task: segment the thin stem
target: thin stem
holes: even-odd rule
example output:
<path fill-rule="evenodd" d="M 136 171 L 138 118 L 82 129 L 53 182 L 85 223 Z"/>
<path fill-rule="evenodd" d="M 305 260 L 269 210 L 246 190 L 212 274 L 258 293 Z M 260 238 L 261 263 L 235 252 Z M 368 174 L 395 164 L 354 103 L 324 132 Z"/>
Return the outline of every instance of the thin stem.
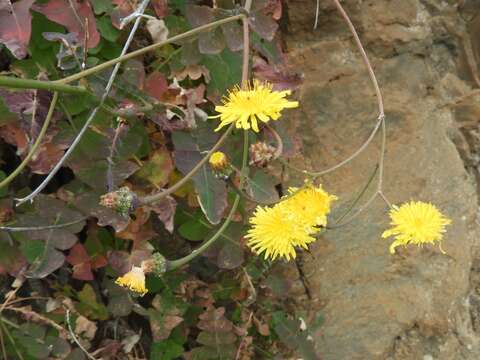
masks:
<path fill-rule="evenodd" d="M 359 201 L 363 196 L 369 187 L 375 177 L 376 174 L 379 167 L 380 166 L 376 165 L 374 170 L 365 185 L 348 208 L 339 218 L 335 219 L 335 224 L 337 224 L 350 213 Z"/>
<path fill-rule="evenodd" d="M 366 209 L 369 207 L 372 202 L 376 199 L 380 192 L 376 191 L 363 206 L 358 209 L 350 218 L 340 224 L 336 224 L 332 226 L 329 226 L 326 228 L 331 229 L 335 229 L 340 228 L 350 223 Z"/>
<path fill-rule="evenodd" d="M 86 220 L 89 217 L 83 217 L 76 220 L 74 220 L 70 222 L 59 224 L 41 226 L 23 227 L 16 227 L 0 226 L 0 231 L 14 232 L 35 231 L 45 230 L 58 229 L 74 225 Z"/>
<path fill-rule="evenodd" d="M 378 118 L 377 122 L 375 126 L 369 136 L 363 144 L 351 155 L 347 158 L 340 162 L 330 167 L 320 171 L 310 171 L 298 168 L 288 163 L 284 159 L 279 160 L 285 165 L 293 170 L 306 174 L 313 177 L 319 177 L 325 175 L 334 171 L 342 167 L 347 164 L 353 160 L 358 156 L 365 150 L 375 137 L 375 136 L 383 121 L 383 118 Z"/>
<path fill-rule="evenodd" d="M 227 129 L 217 142 L 197 164 L 181 179 L 176 183 L 167 189 L 166 189 L 154 194 L 138 198 L 139 207 L 140 206 L 156 202 L 175 192 L 180 188 L 187 182 L 188 182 L 193 175 L 207 162 L 210 157 L 217 149 L 221 147 L 233 129 L 234 125 L 232 124 Z"/>
<path fill-rule="evenodd" d="M 34 155 L 41 143 L 46 133 L 51 120 L 53 116 L 54 111 L 58 98 L 58 92 L 56 91 L 53 95 L 47 115 L 40 132 L 29 152 L 18 167 L 8 176 L 0 182 L 0 189 L 6 186 L 17 177 L 30 161 Z"/>
<path fill-rule="evenodd" d="M 67 307 L 66 309 L 66 313 L 65 315 L 66 321 L 70 335 L 72 339 L 77 345 L 85 354 L 90 360 L 96 360 L 96 358 L 94 357 L 85 349 L 76 336 L 72 328 L 70 321 L 70 311 Z"/>
<path fill-rule="evenodd" d="M 347 24 L 355 40 L 357 47 L 361 54 L 364 62 L 366 66 L 372 83 L 374 87 L 378 104 L 379 118 L 384 118 L 384 111 L 383 98 L 374 72 L 357 32 L 347 13 L 345 11 L 339 1 L 340 0 L 333 0 L 338 10 Z"/>
<path fill-rule="evenodd" d="M 240 196 L 236 195 L 231 209 L 224 222 L 215 234 L 198 248 L 194 250 L 188 255 L 180 259 L 167 262 L 167 269 L 172 270 L 176 269 L 186 264 L 201 254 L 206 250 L 222 235 L 225 230 L 229 225 L 236 210 L 239 204 Z M 246 167 L 248 158 L 248 131 L 244 129 L 244 143 L 243 150 L 242 171 L 244 171 Z M 241 182 L 240 187 L 241 188 L 243 184 L 242 177 L 240 181 Z"/>
<path fill-rule="evenodd" d="M 74 150 L 78 144 L 100 108 L 104 103 L 110 91 L 121 64 L 119 61 L 115 66 L 111 74 L 105 90 L 99 103 L 90 114 L 84 125 L 68 149 L 48 175 L 36 189 L 32 193 L 25 197 L 17 200 L 17 206 L 18 206 L 27 201 L 31 201 L 36 196 L 44 189 L 53 177 L 63 165 Z M 131 30 L 128 38 L 122 50 L 120 57 L 126 54 L 140 23 L 142 17 L 138 17 L 135 22 Z M 143 13 L 150 0 L 143 0 L 139 7 L 138 12 Z"/>
<path fill-rule="evenodd" d="M 59 92 L 74 94 L 78 94 L 85 93 L 89 90 L 82 86 L 73 86 L 55 82 L 56 81 L 46 81 L 30 79 L 26 79 L 4 76 L 0 76 L 0 87 L 14 88 L 19 89 L 41 89 Z"/>
<path fill-rule="evenodd" d="M 151 51 L 171 43 L 174 43 L 184 39 L 227 23 L 241 19 L 245 17 L 244 13 L 216 21 L 193 29 L 178 35 L 172 37 L 164 41 L 150 45 L 141 49 L 132 52 L 127 54 L 123 54 L 117 58 L 103 63 L 68 77 L 55 81 L 55 83 L 61 84 L 65 84 L 73 82 L 95 73 L 99 72 L 111 66 L 125 61 L 144 54 Z"/>
<path fill-rule="evenodd" d="M 274 138 L 276 143 L 277 143 L 276 149 L 272 159 L 273 160 L 277 159 L 282 155 L 283 151 L 283 142 L 280 136 L 276 130 L 271 126 L 267 123 L 265 124 L 266 128 L 270 131 Z"/>
<path fill-rule="evenodd" d="M 21 354 L 17 348 L 16 344 L 13 338 L 8 330 L 4 324 L 4 323 L 6 319 L 1 318 L 0 321 L 0 326 L 2 327 L 3 331 L 7 336 L 11 343 L 17 355 L 20 360 L 24 360 L 24 358 Z"/>
<path fill-rule="evenodd" d="M 367 202 L 360 208 L 347 220 L 340 225 L 336 225 L 331 228 L 337 228 L 345 225 L 352 221 L 366 209 L 379 195 L 391 206 L 390 203 L 383 194 L 382 188 L 383 184 L 384 161 L 386 141 L 386 131 L 383 99 L 375 74 L 359 37 L 352 22 L 338 0 L 333 0 L 338 10 L 344 19 L 353 35 L 358 48 L 361 54 L 368 71 L 372 83 L 375 90 L 377 101 L 379 114 L 376 129 L 381 125 L 382 133 L 379 166 L 379 177 L 377 185 L 377 189 Z"/>

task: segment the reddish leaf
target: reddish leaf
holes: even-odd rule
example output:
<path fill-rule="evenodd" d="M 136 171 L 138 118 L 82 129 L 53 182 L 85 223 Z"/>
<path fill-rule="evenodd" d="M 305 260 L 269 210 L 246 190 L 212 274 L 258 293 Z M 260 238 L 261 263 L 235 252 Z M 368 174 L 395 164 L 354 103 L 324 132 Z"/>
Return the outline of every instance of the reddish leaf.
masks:
<path fill-rule="evenodd" d="M 66 259 L 71 265 L 76 265 L 87 262 L 91 259 L 90 258 L 84 246 L 83 245 L 78 243 L 70 250 L 69 254 Z"/>
<path fill-rule="evenodd" d="M 85 248 L 82 244 L 78 243 L 70 250 L 70 252 L 66 259 L 69 264 L 73 265 L 73 278 L 86 281 L 95 279 L 93 275 L 92 270 L 100 268 L 107 265 L 107 261 L 105 257 L 100 255 L 92 258 L 89 256 Z"/>
<path fill-rule="evenodd" d="M 167 0 L 153 0 L 151 2 L 154 8 L 156 15 L 160 18 L 161 18 L 165 17 L 168 13 L 168 5 Z"/>
<path fill-rule="evenodd" d="M 100 40 L 100 35 L 97 30 L 95 18 L 91 7 L 89 1 L 67 0 L 51 0 L 45 4 L 37 4 L 32 7 L 34 10 L 43 14 L 49 19 L 66 27 L 68 31 L 77 35 L 77 42 L 82 43 L 85 36 L 86 24 L 88 21 L 88 34 L 87 47 L 92 48 L 97 46 Z"/>
<path fill-rule="evenodd" d="M 193 27 L 198 27 L 214 21 L 215 19 L 214 13 L 214 9 L 204 5 L 203 6 L 195 5 L 186 5 L 186 17 L 187 19 Z"/>
<path fill-rule="evenodd" d="M 60 144 L 57 144 L 50 142 L 47 143 L 43 142 L 32 159 L 28 165 L 32 172 L 44 175 L 49 173 L 62 157 L 64 153 L 64 151 L 68 146 Z"/>
<path fill-rule="evenodd" d="M 5 5 L 0 8 L 0 43 L 3 43 L 12 53 L 17 59 L 21 59 L 27 56 L 27 48 L 31 34 L 31 19 L 30 8 L 35 0 L 22 0 L 12 4 L 9 0 Z"/>
<path fill-rule="evenodd" d="M 238 51 L 243 49 L 243 35 L 242 26 L 238 23 L 234 22 L 230 22 L 221 26 L 228 48 L 232 51 Z"/>
<path fill-rule="evenodd" d="M 116 235 L 118 238 L 132 240 L 134 243 L 134 249 L 140 246 L 142 242 L 147 241 L 153 238 L 156 234 L 152 229 L 151 223 L 148 221 L 150 217 L 150 211 L 145 208 L 137 208 L 135 212 L 135 220 L 130 220 L 127 228 L 120 232 L 117 232 Z"/>
<path fill-rule="evenodd" d="M 162 100 L 162 96 L 168 89 L 168 83 L 164 76 L 159 72 L 154 72 L 148 76 L 145 82 L 145 91 L 151 96 L 158 100 Z"/>
<path fill-rule="evenodd" d="M 285 90 L 293 90 L 297 88 L 302 84 L 303 80 L 299 75 L 290 73 L 282 64 L 271 65 L 261 58 L 257 56 L 253 58 L 253 64 L 252 69 L 254 73 L 255 77 L 261 80 L 267 81 L 273 84 L 273 89 L 278 91 Z"/>
<path fill-rule="evenodd" d="M 1 127 L 0 128 L 0 137 L 6 142 L 17 147 L 17 153 L 23 153 L 28 146 L 28 139 L 26 134 L 24 130 L 19 128 L 16 123 L 10 123 L 6 125 Z"/>
<path fill-rule="evenodd" d="M 122 19 L 126 17 L 130 14 L 135 10 L 132 6 L 133 1 L 129 0 L 112 0 L 112 4 L 117 5 L 117 7 L 113 10 L 111 14 L 112 24 L 118 29 L 120 29 L 121 21 Z"/>
<path fill-rule="evenodd" d="M 261 12 L 253 12 L 249 18 L 249 23 L 254 31 L 262 38 L 268 41 L 272 41 L 278 28 L 278 24 L 269 16 L 265 15 Z"/>
<path fill-rule="evenodd" d="M 89 262 L 85 262 L 73 266 L 73 272 L 72 277 L 76 279 L 87 281 L 90 281 L 94 279 L 91 266 Z"/>

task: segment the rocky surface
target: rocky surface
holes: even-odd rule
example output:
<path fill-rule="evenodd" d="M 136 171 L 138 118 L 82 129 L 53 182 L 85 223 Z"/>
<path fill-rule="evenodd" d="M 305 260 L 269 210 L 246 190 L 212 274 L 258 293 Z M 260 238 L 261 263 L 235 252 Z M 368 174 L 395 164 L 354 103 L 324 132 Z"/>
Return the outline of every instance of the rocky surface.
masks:
<path fill-rule="evenodd" d="M 445 256 L 437 246 L 400 248 L 394 256 L 387 251 L 390 241 L 380 238 L 389 221 L 385 203 L 379 199 L 355 221 L 337 230 L 328 231 L 312 247 L 312 256 L 303 255 L 301 270 L 310 296 L 309 306 L 312 313 L 322 312 L 327 320 L 313 338 L 319 353 L 324 360 L 363 359 L 480 359 L 480 259 L 477 248 L 480 243 L 477 219 L 477 169 L 480 162 L 480 96 L 474 89 L 480 85 L 475 82 L 479 38 L 474 19 L 480 3 L 473 1 L 405 0 L 343 1 L 363 41 L 378 78 L 384 96 L 387 128 L 387 140 L 384 193 L 395 204 L 414 199 L 433 202 L 453 220 L 443 245 Z M 289 32 L 286 43 L 292 67 L 304 73 L 305 79 L 299 95 L 302 110 L 291 114 L 303 141 L 303 156 L 291 160 L 298 166 L 321 169 L 345 159 L 363 143 L 373 127 L 377 114 L 376 100 L 364 66 L 350 34 L 331 1 L 320 1 L 319 27 L 313 32 L 315 1 L 290 0 L 289 5 Z M 364 186 L 378 162 L 380 137 L 376 138 L 364 153 L 346 166 L 322 178 L 325 189 L 341 197 L 333 217 L 338 215 Z M 302 177 L 292 174 L 292 182 L 298 183 Z"/>

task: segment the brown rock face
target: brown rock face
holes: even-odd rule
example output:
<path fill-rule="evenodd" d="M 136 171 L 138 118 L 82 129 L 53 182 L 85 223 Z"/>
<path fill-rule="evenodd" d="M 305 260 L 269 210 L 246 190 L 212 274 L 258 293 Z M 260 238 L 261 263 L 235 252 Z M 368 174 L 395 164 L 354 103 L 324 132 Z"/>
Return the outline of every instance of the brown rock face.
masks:
<path fill-rule="evenodd" d="M 480 96 L 471 90 L 478 85 L 471 81 L 475 52 L 467 43 L 480 44 L 480 38 L 468 35 L 470 12 L 480 12 L 480 5 L 472 10 L 467 1 L 401 0 L 342 1 L 362 39 L 378 78 L 385 102 L 387 137 L 384 192 L 393 203 L 399 204 L 412 199 L 432 202 L 453 220 L 443 243 L 444 256 L 436 246 L 399 248 L 396 255 L 389 255 L 390 240 L 382 239 L 381 234 L 389 222 L 386 205 L 379 199 L 353 222 L 337 230 L 328 231 L 311 247 L 314 257 L 304 256 L 302 269 L 311 295 L 311 311 L 324 313 L 326 322 L 315 335 L 314 341 L 321 357 L 326 360 L 383 359 L 480 359 L 480 297 L 476 294 L 480 281 L 478 260 L 477 187 L 478 150 L 480 146 Z M 318 170 L 332 165 L 351 155 L 367 138 L 376 121 L 377 111 L 375 96 L 364 65 L 347 28 L 330 1 L 321 1 L 319 27 L 313 31 L 315 1 L 289 0 L 290 32 L 286 39 L 292 67 L 304 73 L 305 79 L 299 97 L 301 107 L 291 118 L 303 140 L 302 156 L 292 160 L 296 165 Z M 378 162 L 380 137 L 375 140 L 355 161 L 322 179 L 325 188 L 340 197 L 332 218 L 341 214 L 367 181 Z M 296 175 L 295 184 L 302 180 Z"/>

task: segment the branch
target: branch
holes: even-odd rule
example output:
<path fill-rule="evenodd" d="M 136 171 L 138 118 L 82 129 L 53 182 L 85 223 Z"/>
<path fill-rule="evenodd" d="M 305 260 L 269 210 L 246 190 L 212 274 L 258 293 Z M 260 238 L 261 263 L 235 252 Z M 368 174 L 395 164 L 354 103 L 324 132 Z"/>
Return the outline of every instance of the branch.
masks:
<path fill-rule="evenodd" d="M 13 171 L 10 175 L 0 182 L 0 189 L 6 186 L 17 177 L 30 161 L 40 145 L 46 133 L 51 120 L 53 116 L 54 109 L 56 105 L 58 98 L 58 92 L 54 92 L 47 115 L 40 132 L 29 152 L 18 167 Z"/>
<path fill-rule="evenodd" d="M 90 114 L 84 125 L 69 148 L 62 157 L 45 179 L 42 182 L 33 192 L 26 197 L 20 199 L 16 199 L 18 206 L 27 201 L 31 201 L 36 196 L 44 189 L 53 177 L 63 165 L 79 143 L 83 135 L 95 117 L 99 109 L 103 104 L 108 96 L 121 64 L 119 61 L 115 66 L 111 74 L 104 93 L 101 98 L 100 102 Z M 138 17 L 135 22 L 121 53 L 121 57 L 126 54 L 141 20 L 141 17 Z M 139 7 L 138 13 L 143 13 L 150 0 L 143 0 Z"/>
<path fill-rule="evenodd" d="M 164 41 L 150 45 L 141 49 L 132 52 L 128 54 L 123 54 L 117 58 L 98 65 L 78 73 L 62 79 L 53 81 L 58 84 L 67 84 L 108 68 L 113 65 L 117 64 L 144 54 L 171 43 L 174 43 L 198 34 L 227 23 L 245 18 L 245 14 L 241 14 L 216 21 L 193 29 L 178 35 L 172 37 Z"/>
<path fill-rule="evenodd" d="M 60 92 L 66 93 L 77 94 L 86 93 L 87 89 L 82 86 L 74 86 L 58 83 L 54 81 L 46 81 L 30 79 L 24 79 L 4 76 L 0 76 L 0 87 L 4 87 L 22 89 L 41 89 Z"/>

